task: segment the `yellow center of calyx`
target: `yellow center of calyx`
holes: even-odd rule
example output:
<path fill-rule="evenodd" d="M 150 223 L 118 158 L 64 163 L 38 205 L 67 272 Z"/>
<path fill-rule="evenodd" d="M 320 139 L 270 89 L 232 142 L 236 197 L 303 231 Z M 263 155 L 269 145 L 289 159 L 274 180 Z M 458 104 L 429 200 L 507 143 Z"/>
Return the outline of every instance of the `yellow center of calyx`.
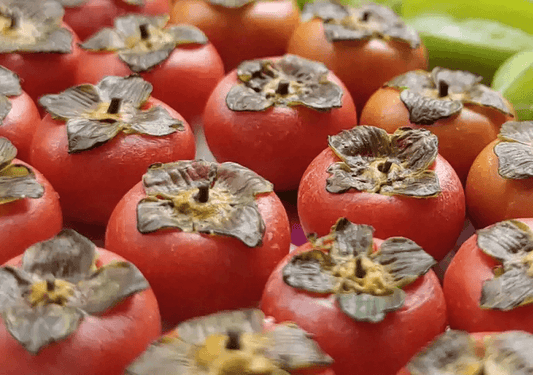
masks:
<path fill-rule="evenodd" d="M 0 39 L 7 39 L 12 42 L 22 46 L 27 45 L 33 45 L 42 35 L 42 34 L 33 23 L 26 21 L 20 17 L 15 16 L 11 17 L 5 14 L 0 14 Z"/>
<path fill-rule="evenodd" d="M 522 260 L 528 267 L 527 274 L 528 276 L 533 278 L 533 251 L 530 251 Z"/>
<path fill-rule="evenodd" d="M 37 282 L 31 285 L 30 292 L 28 299 L 29 303 L 33 306 L 42 306 L 50 304 L 56 304 L 64 306 L 68 300 L 74 293 L 74 285 L 64 280 L 58 279 L 52 280 L 45 280 Z"/>
<path fill-rule="evenodd" d="M 188 215 L 199 220 L 204 220 L 217 217 L 226 217 L 229 212 L 233 209 L 231 205 L 232 201 L 230 192 L 225 192 L 219 189 L 215 189 L 209 188 L 208 197 L 206 202 L 202 202 L 198 197 L 199 189 L 193 189 L 185 191 L 178 195 L 169 197 L 172 201 L 174 205 L 174 209 L 181 214 Z"/>

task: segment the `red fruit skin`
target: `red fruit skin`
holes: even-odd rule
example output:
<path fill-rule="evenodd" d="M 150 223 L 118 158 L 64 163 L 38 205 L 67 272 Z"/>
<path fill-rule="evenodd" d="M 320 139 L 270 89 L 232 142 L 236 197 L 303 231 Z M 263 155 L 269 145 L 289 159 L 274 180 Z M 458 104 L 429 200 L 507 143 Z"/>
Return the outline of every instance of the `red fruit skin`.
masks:
<path fill-rule="evenodd" d="M 37 242 L 43 241 L 56 235 L 61 229 L 63 225 L 61 208 L 59 202 L 59 196 L 52 186 L 39 171 L 28 164 L 18 159 L 14 159 L 13 164 L 21 164 L 31 168 L 34 173 L 38 182 L 44 186 L 44 193 L 42 197 L 37 199 L 27 198 L 0 205 L 0 264 L 1 264 L 12 258 L 21 254 L 31 245 Z"/>
<path fill-rule="evenodd" d="M 137 229 L 137 203 L 146 196 L 141 182 L 126 194 L 113 211 L 106 230 L 106 247 L 132 261 L 143 273 L 150 283 L 157 297 L 163 320 L 176 324 L 192 317 L 205 315 L 223 310 L 252 307 L 259 301 L 264 286 L 271 272 L 280 260 L 289 252 L 290 242 L 290 230 L 287 216 L 280 201 L 274 193 L 262 195 L 255 198 L 266 227 L 262 245 L 254 248 L 249 248 L 239 240 L 231 237 L 183 232 L 178 229 L 169 229 L 142 235 Z"/>
<path fill-rule="evenodd" d="M 267 1 L 257 1 L 239 8 L 232 9 L 214 5 L 202 0 L 180 0 L 175 3 L 170 11 L 171 23 L 176 24 L 184 23 L 194 25 L 203 31 L 217 50 L 223 60 L 226 72 L 233 70 L 244 60 L 280 55 L 284 54 L 289 40 L 293 31 L 300 22 L 298 8 L 293 0 Z"/>
<path fill-rule="evenodd" d="M 405 305 L 399 310 L 389 313 L 381 323 L 357 322 L 343 313 L 334 301 L 334 295 L 324 296 L 297 290 L 285 284 L 282 278 L 282 269 L 294 255 L 312 249 L 311 243 L 306 243 L 284 258 L 272 273 L 265 287 L 260 306 L 265 315 L 274 317 L 277 322 L 290 321 L 295 323 L 310 334 L 323 350 L 335 360 L 331 368 L 338 375 L 364 374 L 369 375 L 393 375 L 416 353 L 438 335 L 444 331 L 447 325 L 444 297 L 438 279 L 432 270 L 413 283 L 403 288 L 406 293 Z M 382 241 L 374 238 L 374 247 L 379 246 Z"/>
<path fill-rule="evenodd" d="M 145 5 L 141 6 L 128 5 L 124 0 L 89 0 L 80 6 L 68 8 L 65 9 L 64 21 L 73 28 L 81 40 L 83 41 L 105 27 L 113 27 L 113 22 L 116 17 L 122 16 L 131 13 L 140 13 L 148 15 L 159 15 L 168 14 L 170 6 L 167 0 L 145 0 Z"/>
<path fill-rule="evenodd" d="M 48 179 L 54 185 L 60 196 L 64 219 L 105 226 L 114 207 L 126 192 L 138 182 L 151 164 L 158 162 L 170 162 L 178 160 L 194 158 L 195 152 L 194 136 L 189 126 L 177 112 L 158 100 L 151 97 L 142 109 L 147 109 L 158 104 L 166 109 L 172 117 L 183 121 L 185 129 L 166 136 L 158 137 L 135 134 L 126 135 L 122 132 L 106 143 L 93 149 L 74 154 L 68 154 L 68 141 L 65 123 L 51 118 L 49 114 L 44 117 L 36 131 L 30 158 L 32 162 Z"/>
<path fill-rule="evenodd" d="M 484 281 L 494 278 L 493 268 L 501 264 L 481 251 L 477 245 L 477 234 L 475 234 L 464 242 L 451 262 L 445 274 L 443 288 L 448 308 L 448 316 L 451 328 L 474 332 L 486 331 L 499 332 L 510 330 L 522 330 L 533 334 L 533 304 L 518 307 L 509 311 L 504 311 L 479 308 L 480 295 Z M 518 219 L 533 229 L 533 218 Z"/>
<path fill-rule="evenodd" d="M 4 137 L 10 140 L 13 145 L 17 148 L 17 159 L 29 162 L 29 154 L 34 132 L 37 125 L 41 119 L 38 108 L 34 102 L 26 92 L 22 91 L 21 95 L 8 97 L 12 107 L 6 117 L 0 123 L 0 137 Z"/>
<path fill-rule="evenodd" d="M 147 348 L 149 344 L 161 335 L 161 322 L 157 302 L 152 289 L 147 289 L 131 296 L 102 315 L 85 317 L 75 332 L 64 340 L 46 346 L 36 355 L 31 354 L 10 335 L 0 318 L 0 358 L 2 358 L 2 375 L 91 375 L 95 374 L 104 375 L 123 375 L 126 367 Z M 99 256 L 97 268 L 113 261 L 124 261 L 125 259 L 104 249 L 97 248 Z M 20 267 L 21 263 L 20 255 L 5 264 Z"/>
<path fill-rule="evenodd" d="M 323 62 L 328 68 L 332 70 L 347 87 L 351 94 L 359 114 L 370 96 L 386 82 L 399 75 L 412 70 L 421 69 L 427 69 L 427 51 L 423 44 L 414 50 L 406 43 L 392 40 L 388 41 L 381 39 L 373 38 L 362 41 L 344 41 L 328 42 L 324 34 L 323 21 L 317 18 L 313 20 L 301 23 L 293 33 L 287 47 L 287 52 L 311 59 Z"/>
<path fill-rule="evenodd" d="M 274 184 L 276 191 L 296 190 L 303 174 L 309 164 L 327 145 L 328 135 L 333 135 L 345 129 L 349 129 L 357 125 L 357 115 L 349 92 L 334 74 L 329 73 L 328 78 L 343 89 L 342 107 L 323 112 L 301 106 L 273 106 L 261 112 L 233 111 L 226 106 L 226 97 L 232 86 L 239 82 L 236 71 L 232 71 L 217 86 L 211 95 L 206 105 L 203 120 L 206 140 L 211 151 L 218 162 L 233 161 L 248 167 Z M 274 61 L 281 58 L 277 56 Z"/>
<path fill-rule="evenodd" d="M 476 105 L 466 104 L 459 114 L 437 121 L 431 125 L 417 125 L 409 121 L 409 112 L 400 98 L 400 93 L 399 89 L 385 87 L 375 92 L 370 98 L 362 111 L 360 123 L 379 127 L 390 133 L 401 127 L 408 127 L 429 130 L 439 138 L 439 153 L 450 163 L 464 185 L 470 168 L 477 156 L 487 144 L 496 139 L 502 124 L 513 119 L 513 116 L 504 115 L 495 109 Z"/>
<path fill-rule="evenodd" d="M 52 93 L 58 93 L 73 85 L 75 81 L 76 72 L 81 60 L 83 59 L 83 54 L 78 46 L 79 40 L 77 36 L 67 24 L 63 23 L 62 26 L 73 33 L 72 48 L 72 53 L 63 54 L 59 53 L 0 53 L 0 64 L 16 73 L 20 77 L 22 88 L 37 104 L 40 96 Z"/>
<path fill-rule="evenodd" d="M 224 71 L 222 60 L 211 43 L 203 45 L 183 45 L 175 49 L 165 61 L 148 71 L 139 73 L 142 77 L 153 85 L 153 95 L 174 109 L 191 124 L 195 123 L 201 116 L 209 96 L 217 84 L 224 76 Z M 125 63 L 121 61 L 116 53 L 110 52 L 96 52 L 86 51 L 85 63 L 80 65 L 77 76 L 77 84 L 88 83 L 96 84 L 104 77 L 109 75 L 126 76 L 133 73 Z"/>

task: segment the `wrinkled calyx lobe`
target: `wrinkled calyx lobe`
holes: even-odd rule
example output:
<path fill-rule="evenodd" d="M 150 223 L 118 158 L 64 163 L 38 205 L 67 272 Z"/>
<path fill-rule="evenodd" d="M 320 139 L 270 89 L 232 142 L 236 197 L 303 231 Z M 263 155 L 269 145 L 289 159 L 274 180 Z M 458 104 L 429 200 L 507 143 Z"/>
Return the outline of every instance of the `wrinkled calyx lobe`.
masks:
<path fill-rule="evenodd" d="M 494 147 L 494 152 L 498 159 L 498 172 L 500 176 L 506 179 L 527 179 L 533 177 L 533 121 L 510 121 L 503 124 L 498 135 L 499 141 Z"/>

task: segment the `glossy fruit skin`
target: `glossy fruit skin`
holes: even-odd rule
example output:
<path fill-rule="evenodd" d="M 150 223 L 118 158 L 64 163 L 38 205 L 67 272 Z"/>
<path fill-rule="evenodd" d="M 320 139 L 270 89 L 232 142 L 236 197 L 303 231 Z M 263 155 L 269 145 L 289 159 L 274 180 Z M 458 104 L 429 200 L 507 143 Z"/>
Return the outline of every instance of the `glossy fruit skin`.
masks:
<path fill-rule="evenodd" d="M 88 0 L 80 6 L 65 9 L 64 21 L 73 28 L 81 40 L 83 41 L 97 32 L 104 27 L 112 27 L 114 19 L 117 17 L 132 13 L 139 13 L 149 15 L 161 15 L 169 13 L 170 7 L 168 0 L 145 0 L 145 5 L 141 6 L 128 5 L 124 0 Z"/>
<path fill-rule="evenodd" d="M 468 216 L 476 228 L 482 228 L 501 221 L 521 217 L 533 217 L 533 179 L 506 179 L 498 174 L 499 159 L 494 152 L 494 147 L 499 141 L 495 140 L 485 147 L 473 162 L 466 182 L 465 191 Z"/>
<path fill-rule="evenodd" d="M 479 304 L 482 287 L 485 280 L 492 279 L 494 275 L 493 271 L 494 267 L 501 264 L 482 252 L 477 245 L 477 235 L 475 234 L 464 242 L 451 262 L 445 274 L 443 288 L 448 308 L 448 317 L 451 328 L 464 330 L 470 332 L 489 331 L 500 332 L 510 330 L 521 330 L 533 333 L 533 304 L 522 306 L 509 311 L 503 311 L 488 309 L 480 309 Z M 533 229 L 533 218 L 518 219 Z"/>
<path fill-rule="evenodd" d="M 326 171 L 330 165 L 340 160 L 328 147 L 312 161 L 301 180 L 298 195 L 298 211 L 303 230 L 306 234 L 317 233 L 319 237 L 328 234 L 333 224 L 342 216 L 355 223 L 372 225 L 375 229 L 374 236 L 384 238 L 399 236 L 406 237 L 414 241 L 437 260 L 442 259 L 453 247 L 462 230 L 465 217 L 465 201 L 463 188 L 456 174 L 446 160 L 439 155 L 432 167 L 437 174 L 442 192 L 435 198 L 421 198 L 394 196 L 363 192 L 352 189 L 342 194 L 333 194 L 326 191 L 326 181 L 330 174 Z"/>
<path fill-rule="evenodd" d="M 343 88 L 342 107 L 322 112 L 302 106 L 273 106 L 263 111 L 255 112 L 244 111 L 240 112 L 229 109 L 226 104 L 226 97 L 232 86 L 238 83 L 236 71 L 232 71 L 217 86 L 211 95 L 206 105 L 203 118 L 205 136 L 209 147 L 218 162 L 234 161 L 251 169 L 273 183 L 276 191 L 296 190 L 301 177 L 309 163 L 327 146 L 327 137 L 357 125 L 357 115 L 350 94 L 337 77 L 330 73 L 327 78 Z"/>
<path fill-rule="evenodd" d="M 213 5 L 203 0 L 180 0 L 174 4 L 170 14 L 170 22 L 174 24 L 186 23 L 191 24 L 201 29 L 215 47 L 223 60 L 226 72 L 233 70 L 243 61 L 257 58 L 280 55 L 284 54 L 291 35 L 300 22 L 298 7 L 292 0 L 266 1 L 257 1 L 236 9 L 227 8 Z"/>
<path fill-rule="evenodd" d="M 105 226 L 114 207 L 126 192 L 138 182 L 151 164 L 158 162 L 167 162 L 194 158 L 195 152 L 194 136 L 189 126 L 177 112 L 158 100 L 151 97 L 142 109 L 147 109 L 158 104 L 166 109 L 172 117 L 183 121 L 185 129 L 166 136 L 158 137 L 136 134 L 127 135 L 120 133 L 114 138 L 106 143 L 93 149 L 74 154 L 68 154 L 68 142 L 65 122 L 54 120 L 48 114 L 44 117 L 36 131 L 30 158 L 32 162 L 48 179 L 56 189 L 61 197 L 64 219 Z"/>
<path fill-rule="evenodd" d="M 0 318 L 0 356 L 2 360 L 2 375 L 91 375 L 95 374 L 106 375 L 123 375 L 126 367 L 147 348 L 149 344 L 161 335 L 161 322 L 157 302 L 152 289 L 147 289 L 131 296 L 113 308 L 99 316 L 86 316 L 73 334 L 64 340 L 46 346 L 36 355 L 31 354 L 10 335 Z M 98 255 L 97 268 L 114 261 L 125 261 L 125 259 L 111 252 L 101 248 L 97 248 Z M 21 267 L 21 256 L 10 260 L 5 264 L 17 267 Z"/>
<path fill-rule="evenodd" d="M 396 76 L 411 70 L 427 68 L 427 54 L 423 43 L 417 49 L 411 49 L 407 43 L 396 41 L 386 41 L 374 38 L 369 40 L 357 41 L 344 41 L 328 42 L 324 35 L 323 21 L 318 18 L 313 20 L 301 23 L 295 31 L 290 40 L 287 49 L 288 53 L 295 54 L 306 58 L 323 62 L 327 67 L 333 71 L 346 86 L 350 92 L 359 114 L 370 96 L 386 82 Z"/>
<path fill-rule="evenodd" d="M 0 53 L 0 64 L 16 73 L 20 77 L 22 89 L 37 103 L 40 96 L 47 94 L 60 92 L 73 85 L 75 81 L 75 75 L 79 64 L 83 57 L 83 53 L 78 46 L 79 40 L 77 36 L 70 27 L 63 23 L 62 26 L 73 33 L 72 48 L 72 52 L 67 54 L 57 53 Z"/>
<path fill-rule="evenodd" d="M 389 313 L 381 323 L 357 322 L 343 313 L 337 306 L 332 295 L 325 296 L 297 290 L 285 284 L 282 278 L 282 269 L 294 255 L 312 249 L 308 242 L 283 259 L 271 275 L 265 287 L 260 306 L 261 310 L 268 316 L 273 316 L 278 322 L 292 321 L 311 334 L 320 347 L 336 361 L 331 367 L 337 375 L 365 374 L 370 375 L 393 375 L 415 354 L 446 328 L 446 307 L 443 294 L 438 279 L 432 270 L 404 289 L 407 295 L 404 306 L 398 311 Z M 383 242 L 374 238 L 374 247 L 379 246 Z"/>
<path fill-rule="evenodd" d="M 12 107 L 6 117 L 0 123 L 0 137 L 4 137 L 10 140 L 13 145 L 17 148 L 17 159 L 25 161 L 29 161 L 30 149 L 35 129 L 41 119 L 38 109 L 36 105 L 26 92 L 22 91 L 21 95 L 8 97 Z"/>
<path fill-rule="evenodd" d="M 38 182 L 44 186 L 44 193 L 42 197 L 37 199 L 27 198 L 0 205 L 0 264 L 1 264 L 12 258 L 21 254 L 32 244 L 49 239 L 61 231 L 63 225 L 62 214 L 59 200 L 59 196 L 52 186 L 40 172 L 28 164 L 18 159 L 14 159 L 13 164 L 21 164 L 31 168 L 34 173 Z"/>
<path fill-rule="evenodd" d="M 502 124 L 514 118 L 506 115 L 495 109 L 476 105 L 466 104 L 459 114 L 437 121 L 431 125 L 417 125 L 409 121 L 409 112 L 400 98 L 400 90 L 393 88 L 383 87 L 373 94 L 362 111 L 360 123 L 379 127 L 391 134 L 400 127 L 422 128 L 430 131 L 439 137 L 439 152 L 452 166 L 457 173 L 464 186 L 470 168 L 476 157 L 488 143 L 496 139 Z"/>
<path fill-rule="evenodd" d="M 169 229 L 142 235 L 137 229 L 137 216 L 136 211 L 138 202 L 146 196 L 141 182 L 126 194 L 113 211 L 106 230 L 106 247 L 132 261 L 141 271 L 149 281 L 157 297 L 163 320 L 176 324 L 192 317 L 205 315 L 223 310 L 252 307 L 259 301 L 264 286 L 271 272 L 280 260 L 289 252 L 290 242 L 290 230 L 287 216 L 280 201 L 274 193 L 263 194 L 255 198 L 266 227 L 262 245 L 251 249 L 239 240 L 233 237 L 182 232 L 178 229 Z"/>
<path fill-rule="evenodd" d="M 224 76 L 223 62 L 212 44 L 202 45 L 185 45 L 177 47 L 164 62 L 148 71 L 140 72 L 141 77 L 153 85 L 152 95 L 165 103 L 174 109 L 192 125 L 201 117 L 206 103 L 211 93 L 217 84 Z M 104 77 L 109 75 L 126 76 L 134 74 L 125 63 L 121 61 L 115 52 L 97 52 L 85 51 L 86 54 L 84 64 L 80 64 L 77 75 L 77 84 L 89 83 L 96 84 Z"/>

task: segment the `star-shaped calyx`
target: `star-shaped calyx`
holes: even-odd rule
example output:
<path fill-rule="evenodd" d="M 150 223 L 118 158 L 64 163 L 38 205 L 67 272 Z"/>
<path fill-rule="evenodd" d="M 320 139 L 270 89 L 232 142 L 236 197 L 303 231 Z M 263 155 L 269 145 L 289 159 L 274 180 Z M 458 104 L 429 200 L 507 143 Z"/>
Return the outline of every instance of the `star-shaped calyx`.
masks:
<path fill-rule="evenodd" d="M 498 136 L 499 141 L 494 147 L 494 152 L 497 157 L 499 162 L 498 171 L 499 175 L 507 179 L 525 179 L 533 177 L 533 121 L 510 122 L 503 123 Z"/>
<path fill-rule="evenodd" d="M 375 253 L 373 243 L 373 226 L 355 224 L 341 217 L 333 227 L 329 235 L 316 239 L 311 239 L 313 246 L 312 250 L 295 255 L 283 269 L 282 273 L 284 282 L 292 287 L 314 293 L 327 294 L 334 294 L 341 310 L 356 321 L 377 323 L 383 320 L 387 313 L 400 309 L 404 303 L 406 295 L 401 288 L 413 282 L 420 276 L 425 274 L 437 262 L 413 241 L 402 237 L 395 237 L 385 240 Z"/>
<path fill-rule="evenodd" d="M 0 0 L 0 53 L 23 52 L 68 53 L 72 53 L 72 35 L 70 31 L 60 26 L 64 12 L 61 5 L 55 0 L 44 0 L 40 1 L 30 0 Z"/>
<path fill-rule="evenodd" d="M 183 122 L 170 116 L 167 110 L 160 106 L 154 106 L 147 110 L 141 109 L 149 98 L 153 85 L 136 75 L 126 77 L 109 76 L 102 79 L 97 85 L 87 84 L 72 87 L 59 94 L 47 95 L 40 98 L 39 102 L 53 118 L 65 121 L 68 139 L 68 153 L 74 153 L 89 150 L 107 142 L 121 132 L 128 134 L 143 134 L 153 136 L 165 136 L 175 132 L 184 130 Z"/>
<path fill-rule="evenodd" d="M 175 330 L 175 335 L 164 337 L 152 344 L 126 371 L 126 375 L 174 374 L 179 375 L 222 375 L 235 374 L 258 375 L 287 375 L 291 372 L 300 369 L 325 367 L 333 363 L 332 359 L 323 352 L 307 333 L 294 324 L 288 323 L 275 325 L 271 331 L 263 331 L 264 314 L 259 310 L 251 310 L 226 311 L 182 322 Z"/>
<path fill-rule="evenodd" d="M 326 183 L 326 190 L 331 193 L 343 193 L 351 189 L 387 195 L 400 195 L 424 198 L 435 196 L 441 192 L 438 177 L 433 170 L 428 169 L 434 162 L 438 154 L 438 140 L 435 135 L 424 129 L 413 129 L 405 127 L 400 128 L 390 135 L 384 130 L 376 127 L 361 125 L 329 137 L 329 148 L 342 160 L 333 164 L 326 170 L 331 174 Z"/>
<path fill-rule="evenodd" d="M 336 2 L 322 1 L 315 2 L 306 4 L 302 12 L 302 21 L 307 21 L 316 18 L 321 18 L 324 23 L 324 34 L 328 42 L 358 40 L 367 40 L 373 38 L 377 38 L 387 40 L 397 40 L 408 44 L 412 48 L 418 48 L 422 42 L 416 30 L 405 24 L 397 14 L 391 9 L 385 6 L 373 3 L 364 4 L 357 8 L 346 6 Z"/>
<path fill-rule="evenodd" d="M 533 334 L 521 331 L 509 331 L 488 336 L 483 342 L 477 343 L 475 339 L 466 332 L 453 330 L 448 330 L 437 338 L 426 348 L 418 354 L 408 363 L 407 368 L 411 375 L 526 375 L 533 373 Z"/>
<path fill-rule="evenodd" d="M 512 110 L 509 105 L 499 93 L 480 83 L 484 77 L 465 71 L 455 71 L 439 67 L 435 67 L 431 72 L 420 70 L 412 71 L 396 77 L 383 86 L 401 89 L 400 98 L 410 113 L 410 122 L 421 125 L 430 125 L 441 119 L 447 118 L 460 113 L 465 104 L 478 105 L 495 109 L 506 115 L 512 116 Z"/>
<path fill-rule="evenodd" d="M 287 106 L 303 105 L 310 108 L 321 111 L 326 111 L 342 106 L 342 98 L 343 92 L 342 88 L 328 79 L 329 71 L 324 64 L 293 55 L 286 55 L 277 61 L 263 60 L 252 60 L 241 63 L 237 69 L 238 83 L 231 88 L 226 97 L 226 103 L 229 109 L 236 111 L 262 111 L 274 105 Z"/>
<path fill-rule="evenodd" d="M 90 0 L 56 0 L 64 7 L 68 7 L 66 8 L 82 6 Z M 144 6 L 145 4 L 145 0 L 123 0 L 121 1 L 128 5 L 139 6 Z M 154 0 L 150 0 L 148 1 L 152 1 Z"/>
<path fill-rule="evenodd" d="M 19 78 L 16 74 L 0 65 L 0 127 L 1 125 L 1 121 L 3 121 L 10 111 L 12 107 L 11 103 L 8 97 L 21 95 L 22 91 Z"/>
<path fill-rule="evenodd" d="M 533 233 L 527 225 L 517 220 L 510 220 L 497 223 L 494 226 L 477 231 L 477 245 L 483 252 L 503 264 L 496 268 L 494 278 L 484 282 L 479 305 L 484 309 L 511 310 L 519 306 L 533 303 Z"/>
<path fill-rule="evenodd" d="M 6 138 L 0 137 L 0 204 L 7 203 L 17 200 L 27 198 L 41 198 L 44 193 L 44 187 L 36 180 L 34 172 L 29 168 L 20 164 L 13 164 L 12 162 L 17 153 L 15 146 Z"/>
<path fill-rule="evenodd" d="M 82 48 L 93 51 L 112 51 L 117 53 L 119 58 L 134 72 L 143 72 L 151 69 L 166 60 L 177 46 L 185 44 L 206 44 L 208 40 L 204 33 L 199 29 L 191 25 L 177 25 L 165 27 L 169 19 L 169 15 L 157 16 L 149 16 L 132 14 L 121 17 L 117 17 L 114 22 L 114 28 L 104 28 L 80 45 Z"/>
<path fill-rule="evenodd" d="M 141 200 L 137 207 L 137 227 L 140 233 L 148 233 L 167 228 L 178 228 L 183 231 L 230 236 L 240 240 L 249 247 L 261 246 L 265 229 L 265 225 L 255 200 L 257 195 L 272 192 L 274 188 L 272 184 L 254 172 L 238 164 L 229 162 L 221 164 L 199 160 L 201 161 L 180 161 L 172 163 L 151 165 L 143 178 L 143 186 L 148 197 Z"/>
<path fill-rule="evenodd" d="M 115 262 L 96 268 L 97 251 L 93 243 L 73 230 L 65 229 L 52 239 L 32 245 L 23 254 L 21 267 L 6 266 L 0 267 L 0 313 L 5 326 L 12 336 L 32 354 L 36 354 L 46 345 L 66 338 L 74 332 L 87 315 L 101 315 L 130 296 L 149 287 L 148 282 L 133 264 L 126 262 Z"/>

